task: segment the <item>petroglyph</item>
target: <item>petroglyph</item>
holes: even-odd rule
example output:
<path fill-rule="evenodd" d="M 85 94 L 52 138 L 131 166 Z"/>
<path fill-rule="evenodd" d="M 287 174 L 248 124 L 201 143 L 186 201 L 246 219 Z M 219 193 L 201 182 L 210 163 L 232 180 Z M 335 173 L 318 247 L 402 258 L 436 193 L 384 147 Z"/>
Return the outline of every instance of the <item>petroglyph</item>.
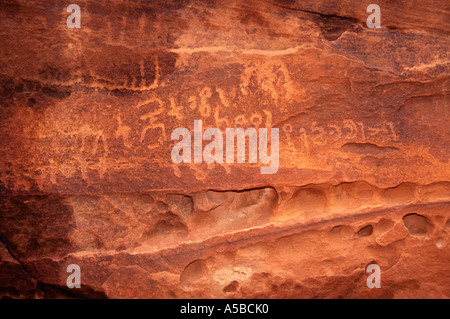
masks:
<path fill-rule="evenodd" d="M 129 139 L 129 136 L 131 129 L 132 128 L 126 125 L 123 125 L 122 119 L 120 115 L 119 114 L 117 118 L 118 124 L 115 134 L 116 138 L 117 137 L 121 136 L 124 142 L 124 146 L 127 148 L 129 148 L 131 147 L 131 143 Z"/>
<path fill-rule="evenodd" d="M 144 114 L 139 119 L 147 123 L 141 131 L 140 138 L 140 142 L 142 143 L 146 137 L 149 130 L 159 129 L 161 134 L 158 138 L 159 144 L 154 143 L 147 146 L 151 149 L 156 148 L 167 141 L 165 125 L 163 122 L 158 120 L 157 116 L 161 114 L 166 111 L 164 102 L 158 98 L 153 98 L 148 100 L 143 103 L 141 103 L 136 107 L 140 108 L 146 106 L 151 106 L 154 110 Z M 156 103 L 157 107 L 152 107 Z"/>
<path fill-rule="evenodd" d="M 302 136 L 303 146 L 308 147 L 309 143 L 308 140 L 315 145 L 323 146 L 331 142 L 335 142 L 343 140 L 359 141 L 363 142 L 372 141 L 398 141 L 398 137 L 394 129 L 393 123 L 391 122 L 382 123 L 378 126 L 364 124 L 363 122 L 356 122 L 350 119 L 346 119 L 341 122 L 342 123 L 322 125 L 316 121 L 312 121 L 311 125 L 303 127 L 297 130 L 296 136 L 300 135 Z M 288 143 L 290 143 L 292 134 L 294 129 L 291 124 L 284 124 L 283 129 L 286 134 Z"/>

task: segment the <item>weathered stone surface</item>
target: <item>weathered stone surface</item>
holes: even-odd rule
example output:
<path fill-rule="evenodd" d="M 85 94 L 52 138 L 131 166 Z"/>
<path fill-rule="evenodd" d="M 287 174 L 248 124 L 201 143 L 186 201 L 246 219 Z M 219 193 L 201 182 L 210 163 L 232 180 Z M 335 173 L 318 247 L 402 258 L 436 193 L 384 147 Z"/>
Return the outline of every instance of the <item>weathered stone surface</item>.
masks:
<path fill-rule="evenodd" d="M 66 4 L 59 1 L 5 0 L 0 5 L 0 137 L 4 142 L 0 147 L 0 296 L 18 298 L 257 298 L 450 298 L 450 191 L 449 4 L 445 1 L 380 1 L 382 21 L 379 29 L 367 29 L 365 1 L 92 1 L 76 1 L 82 10 L 81 29 L 68 29 Z M 171 132 L 181 126 L 193 131 L 194 120 L 203 120 L 203 128 L 280 128 L 279 169 L 275 174 L 260 174 L 261 163 L 173 163 Z M 67 265 L 78 264 L 82 272 L 82 289 L 67 289 Z M 366 267 L 373 262 L 381 266 L 381 289 L 368 289 Z"/>

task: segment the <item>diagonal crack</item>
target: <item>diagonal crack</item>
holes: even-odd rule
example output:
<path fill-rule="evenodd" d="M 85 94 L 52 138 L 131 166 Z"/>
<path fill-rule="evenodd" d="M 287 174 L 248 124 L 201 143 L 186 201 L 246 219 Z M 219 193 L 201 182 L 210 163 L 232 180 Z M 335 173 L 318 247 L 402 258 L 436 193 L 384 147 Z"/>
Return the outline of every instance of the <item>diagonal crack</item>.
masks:
<path fill-rule="evenodd" d="M 25 274 L 38 282 L 40 282 L 36 277 L 29 273 L 26 267 L 22 261 L 12 252 L 8 245 L 6 240 L 4 240 L 0 235 L 0 243 L 2 243 L 9 254 L 21 267 Z"/>

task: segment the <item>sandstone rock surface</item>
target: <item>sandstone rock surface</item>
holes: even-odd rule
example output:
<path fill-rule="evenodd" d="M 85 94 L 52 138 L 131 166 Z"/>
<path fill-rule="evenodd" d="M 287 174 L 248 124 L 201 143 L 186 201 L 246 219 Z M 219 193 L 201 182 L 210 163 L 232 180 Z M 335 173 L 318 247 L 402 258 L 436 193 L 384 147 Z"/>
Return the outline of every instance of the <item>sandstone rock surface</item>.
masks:
<path fill-rule="evenodd" d="M 60 1 L 4 0 L 0 5 L 0 154 L 0 296 L 18 298 L 450 298 L 450 102 L 449 93 L 450 5 L 444 0 L 377 1 L 381 8 L 381 28 L 367 28 L 366 1 L 199 0 L 165 1 L 75 1 L 81 8 L 81 29 L 67 29 L 67 4 Z M 171 158 L 173 129 L 183 127 L 193 131 L 194 120 L 203 120 L 203 128 L 279 128 L 279 170 L 274 174 L 260 174 L 261 163 L 174 163 Z M 67 289 L 67 268 L 72 263 L 81 267 L 82 289 Z M 368 289 L 366 266 L 375 263 L 381 267 L 381 289 Z"/>

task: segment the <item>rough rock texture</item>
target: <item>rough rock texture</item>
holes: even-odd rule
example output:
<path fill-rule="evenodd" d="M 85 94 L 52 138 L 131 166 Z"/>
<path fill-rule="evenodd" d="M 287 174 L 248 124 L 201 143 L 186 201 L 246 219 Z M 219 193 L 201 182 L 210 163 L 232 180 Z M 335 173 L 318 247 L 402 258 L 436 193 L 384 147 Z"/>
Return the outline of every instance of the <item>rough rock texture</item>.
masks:
<path fill-rule="evenodd" d="M 450 298 L 450 100 L 449 96 L 450 4 L 446 0 L 377 1 L 381 8 L 381 29 L 367 29 L 367 1 L 195 0 L 174 1 L 74 0 L 82 9 L 80 29 L 67 29 L 65 1 L 2 0 L 0 7 L 0 175 L 0 296 L 19 298 L 211 298 Z M 260 164 L 173 164 L 171 132 L 180 126 L 193 130 L 193 120 L 203 120 L 203 128 L 280 128 L 280 168 L 275 175 L 260 175 Z M 75 263 L 81 267 L 82 289 L 67 289 L 67 266 Z M 381 267 L 381 288 L 368 289 L 366 267 L 374 262 Z"/>

